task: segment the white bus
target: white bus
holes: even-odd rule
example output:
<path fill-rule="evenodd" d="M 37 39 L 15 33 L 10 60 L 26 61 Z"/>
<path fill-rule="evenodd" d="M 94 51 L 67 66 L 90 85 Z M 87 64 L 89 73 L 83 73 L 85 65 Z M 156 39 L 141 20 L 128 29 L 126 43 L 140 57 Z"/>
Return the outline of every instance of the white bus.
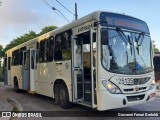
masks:
<path fill-rule="evenodd" d="M 152 44 L 148 27 L 144 21 L 138 19 L 127 15 L 101 11 L 97 11 L 90 14 L 64 26 L 15 47 L 6 52 L 5 69 L 5 83 L 14 87 L 15 92 L 19 92 L 20 89 L 55 98 L 55 102 L 64 108 L 71 108 L 73 103 L 84 105 L 101 111 L 116 108 L 126 107 L 143 103 L 153 100 L 155 97 L 154 73 Z"/>

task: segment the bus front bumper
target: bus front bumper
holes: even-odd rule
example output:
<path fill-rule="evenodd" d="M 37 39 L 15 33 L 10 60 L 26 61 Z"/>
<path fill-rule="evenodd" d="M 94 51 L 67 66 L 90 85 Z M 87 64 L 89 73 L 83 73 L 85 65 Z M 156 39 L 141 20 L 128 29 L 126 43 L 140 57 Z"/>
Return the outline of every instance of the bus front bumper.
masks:
<path fill-rule="evenodd" d="M 141 93 L 127 94 L 112 94 L 107 91 L 100 91 L 100 96 L 98 102 L 99 100 L 98 105 L 98 110 L 102 111 L 105 110 L 117 108 L 127 107 L 130 106 L 144 103 L 150 101 L 154 100 L 156 93 L 156 88 L 151 89 L 153 90 L 149 90 Z"/>

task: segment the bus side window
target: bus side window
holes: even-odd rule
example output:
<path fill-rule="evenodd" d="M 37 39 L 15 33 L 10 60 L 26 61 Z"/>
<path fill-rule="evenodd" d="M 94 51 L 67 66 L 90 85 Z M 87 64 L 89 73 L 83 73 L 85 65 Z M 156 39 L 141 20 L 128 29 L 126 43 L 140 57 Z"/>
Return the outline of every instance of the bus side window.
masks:
<path fill-rule="evenodd" d="M 11 57 L 8 57 L 8 70 L 10 70 L 11 66 Z"/>
<path fill-rule="evenodd" d="M 45 41 L 41 41 L 40 43 L 39 56 L 39 61 L 40 63 L 44 62 L 44 55 L 45 45 Z"/>
<path fill-rule="evenodd" d="M 40 42 L 39 55 L 39 62 L 42 63 L 50 61 L 49 60 L 49 40 L 47 39 L 48 40 L 44 40 Z"/>
<path fill-rule="evenodd" d="M 67 60 L 71 59 L 71 32 L 69 31 L 62 33 L 59 35 L 55 37 L 55 44 L 54 59 L 57 60 Z"/>
<path fill-rule="evenodd" d="M 23 52 L 26 51 L 26 47 L 24 47 L 20 49 L 20 56 L 19 61 L 21 66 L 23 63 Z"/>
<path fill-rule="evenodd" d="M 19 61 L 20 63 L 19 59 L 20 55 L 18 54 L 20 53 L 19 50 L 20 49 L 16 50 L 13 52 L 12 53 L 12 64 L 15 65 L 19 65 Z"/>
<path fill-rule="evenodd" d="M 36 52 L 36 63 L 38 63 L 39 59 L 39 42 L 37 42 L 36 49 L 37 49 Z"/>
<path fill-rule="evenodd" d="M 63 35 L 62 44 L 62 56 L 64 60 L 68 60 L 71 59 L 71 36 L 69 32 L 65 32 Z"/>
<path fill-rule="evenodd" d="M 52 62 L 53 60 L 53 55 L 54 43 L 54 37 L 53 36 L 49 38 L 49 57 L 48 55 L 49 62 Z"/>
<path fill-rule="evenodd" d="M 12 65 L 14 65 L 14 61 L 15 57 L 14 56 L 14 52 L 12 52 Z"/>
<path fill-rule="evenodd" d="M 44 62 L 48 62 L 49 60 L 49 40 L 48 39 L 46 40 L 45 41 L 44 54 Z"/>
<path fill-rule="evenodd" d="M 30 61 L 31 65 L 31 69 L 34 69 L 35 63 L 34 65 L 35 55 L 35 51 L 33 49 L 31 52 L 31 63 Z"/>
<path fill-rule="evenodd" d="M 24 53 L 24 68 L 25 70 L 29 70 L 30 69 L 29 65 L 30 59 L 29 49 L 26 53 L 25 55 Z"/>
<path fill-rule="evenodd" d="M 63 36 L 58 35 L 60 36 L 56 36 L 55 41 L 55 45 L 54 58 L 56 60 L 62 60 L 62 56 L 61 45 L 62 38 L 61 37 Z"/>

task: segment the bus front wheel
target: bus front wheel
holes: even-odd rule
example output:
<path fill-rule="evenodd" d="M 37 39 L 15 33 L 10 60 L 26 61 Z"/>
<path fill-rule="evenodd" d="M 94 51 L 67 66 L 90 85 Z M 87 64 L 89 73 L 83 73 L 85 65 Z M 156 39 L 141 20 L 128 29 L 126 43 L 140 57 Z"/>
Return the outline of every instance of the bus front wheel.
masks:
<path fill-rule="evenodd" d="M 68 91 L 66 85 L 62 83 L 59 88 L 59 103 L 62 108 L 67 109 L 71 108 L 73 105 L 74 104 L 69 101 L 69 96 Z"/>

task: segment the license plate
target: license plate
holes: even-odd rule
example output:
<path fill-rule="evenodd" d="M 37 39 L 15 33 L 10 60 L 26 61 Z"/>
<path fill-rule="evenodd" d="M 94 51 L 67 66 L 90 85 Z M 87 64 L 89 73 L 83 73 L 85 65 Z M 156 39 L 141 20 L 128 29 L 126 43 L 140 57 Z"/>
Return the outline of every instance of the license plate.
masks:
<path fill-rule="evenodd" d="M 131 78 L 125 78 L 127 79 L 123 78 L 119 78 L 118 81 L 119 84 L 128 85 L 134 85 L 134 80 Z"/>

